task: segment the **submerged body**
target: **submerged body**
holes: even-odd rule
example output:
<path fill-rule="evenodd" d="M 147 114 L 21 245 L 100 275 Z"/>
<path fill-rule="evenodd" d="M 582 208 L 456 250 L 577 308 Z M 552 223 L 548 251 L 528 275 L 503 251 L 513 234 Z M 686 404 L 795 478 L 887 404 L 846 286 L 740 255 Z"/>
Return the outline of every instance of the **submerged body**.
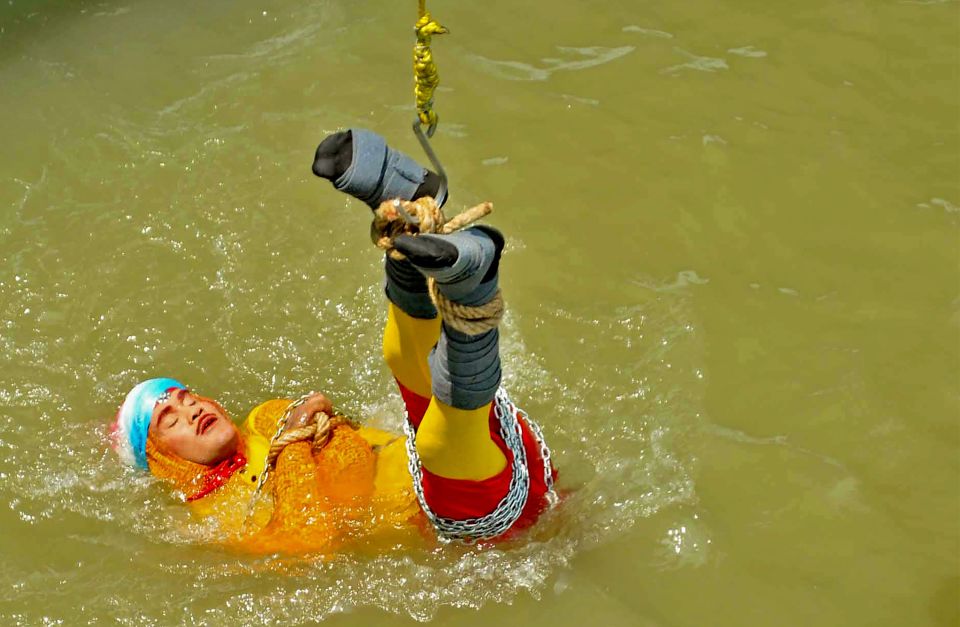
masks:
<path fill-rule="evenodd" d="M 248 505 L 262 471 L 271 435 L 290 402 L 286 399 L 266 401 L 251 411 L 241 429 L 247 464 L 232 475 L 222 487 L 189 503 L 195 513 L 204 517 L 214 517 L 220 525 L 221 540 L 239 549 L 255 552 L 329 552 L 360 538 L 377 538 L 385 547 L 398 541 L 412 542 L 422 537 L 427 529 L 411 487 L 402 437 L 377 429 L 340 424 L 334 428 L 326 445 L 314 454 L 310 442 L 298 442 L 283 448 L 267 485 L 273 499 L 258 499 L 256 508 L 248 522 Z M 154 475 L 162 476 L 162 471 L 151 465 Z"/>
<path fill-rule="evenodd" d="M 308 442 L 291 443 L 282 450 L 267 485 L 273 499 L 258 499 L 258 506 L 247 521 L 249 504 L 266 459 L 271 437 L 291 401 L 280 399 L 268 401 L 252 410 L 239 430 L 240 452 L 245 460 L 212 489 L 204 489 L 210 475 L 209 467 L 173 455 L 152 432 L 147 442 L 147 461 L 152 474 L 168 481 L 185 494 L 195 514 L 217 520 L 222 541 L 241 550 L 262 553 L 332 552 L 346 545 L 383 547 L 429 541 L 437 537 L 414 489 L 411 478 L 406 437 L 378 429 L 341 422 L 333 428 L 329 441 L 315 453 Z M 499 432 L 499 424 L 490 404 L 471 410 L 459 410 L 421 393 L 432 387 L 426 359 L 440 332 L 439 318 L 428 320 L 414 319 L 391 303 L 384 335 L 384 355 L 398 382 L 421 457 L 424 461 L 421 484 L 424 497 L 435 515 L 452 519 L 480 518 L 494 509 L 507 493 L 512 476 L 512 456 Z M 523 440 L 530 483 L 528 499 L 511 532 L 529 525 L 548 504 L 548 487 L 536 434 L 522 421 Z M 472 434 L 479 424 L 484 430 L 481 438 Z"/>

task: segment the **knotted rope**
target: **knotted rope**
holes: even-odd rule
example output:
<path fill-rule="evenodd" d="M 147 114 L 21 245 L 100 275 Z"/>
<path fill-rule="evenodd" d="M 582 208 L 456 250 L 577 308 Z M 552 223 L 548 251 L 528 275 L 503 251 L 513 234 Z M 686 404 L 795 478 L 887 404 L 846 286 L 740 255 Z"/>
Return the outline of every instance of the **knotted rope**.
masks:
<path fill-rule="evenodd" d="M 322 412 L 318 412 L 316 421 L 300 427 L 283 431 L 278 437 L 272 440 L 266 461 L 267 467 L 273 468 L 282 450 L 290 444 L 302 441 L 312 441 L 312 448 L 314 452 L 319 451 L 328 442 L 335 427 L 344 424 L 352 425 L 348 419 L 342 416 L 330 416 Z"/>
<path fill-rule="evenodd" d="M 439 82 L 439 73 L 430 50 L 432 35 L 447 34 L 448 30 L 432 18 L 425 6 L 425 0 L 419 0 L 419 18 L 415 25 L 417 41 L 414 48 L 414 61 L 415 93 L 417 113 L 420 123 L 429 127 L 428 135 L 432 135 L 439 118 L 433 108 L 433 94 Z"/>
<path fill-rule="evenodd" d="M 374 213 L 374 217 L 371 227 L 371 239 L 376 246 L 388 252 L 393 259 L 400 260 L 405 258 L 393 245 L 394 239 L 401 234 L 414 235 L 422 233 L 450 234 L 482 218 L 492 212 L 494 206 L 489 202 L 485 202 L 464 211 L 448 221 L 443 212 L 432 197 L 423 197 L 413 201 L 404 201 L 397 199 L 384 201 Z"/>
<path fill-rule="evenodd" d="M 435 280 L 431 277 L 428 281 L 429 295 L 440 314 L 445 324 L 456 330 L 469 335 L 477 335 L 493 329 L 497 327 L 505 311 L 504 302 L 499 287 L 489 302 L 476 306 L 469 306 L 454 302 L 445 297 L 438 288 Z"/>
<path fill-rule="evenodd" d="M 397 260 L 405 259 L 404 255 L 394 248 L 394 239 L 402 234 L 413 235 L 424 233 L 450 234 L 478 220 L 492 212 L 493 204 L 488 201 L 468 209 L 448 221 L 432 197 L 424 197 L 413 201 L 391 200 L 385 201 L 376 209 L 371 228 L 371 239 L 376 246 L 388 252 L 391 257 Z M 430 297 L 446 323 L 452 328 L 467 334 L 476 335 L 497 327 L 504 312 L 504 304 L 499 288 L 490 301 L 479 306 L 468 306 L 448 300 L 438 289 L 434 280 L 430 279 L 428 283 Z"/>
<path fill-rule="evenodd" d="M 288 405 L 283 414 L 278 417 L 276 423 L 276 431 L 270 439 L 270 446 L 264 462 L 264 466 L 250 499 L 243 525 L 246 530 L 252 519 L 256 504 L 262 490 L 283 449 L 291 443 L 308 440 L 313 440 L 313 451 L 318 451 L 328 442 L 333 429 L 341 424 L 349 424 L 352 428 L 356 428 L 352 420 L 344 416 L 330 416 L 320 411 L 316 422 L 294 429 L 286 430 L 285 425 L 293 410 L 305 403 L 313 394 L 309 393 L 302 396 Z"/>

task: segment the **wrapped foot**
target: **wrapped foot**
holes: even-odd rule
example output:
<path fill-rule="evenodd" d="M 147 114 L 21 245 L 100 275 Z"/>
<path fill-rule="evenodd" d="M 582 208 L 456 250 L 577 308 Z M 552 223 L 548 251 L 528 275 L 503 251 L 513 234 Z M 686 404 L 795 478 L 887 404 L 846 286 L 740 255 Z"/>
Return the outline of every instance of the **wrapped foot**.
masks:
<path fill-rule="evenodd" d="M 480 305 L 489 301 L 497 290 L 497 272 L 505 240 L 498 230 L 488 226 L 474 226 L 462 231 L 447 235 L 423 234 L 414 239 L 426 240 L 416 244 L 417 251 L 445 251 L 443 260 L 450 260 L 452 249 L 456 249 L 456 256 L 452 262 L 442 266 L 422 264 L 411 258 L 412 263 L 426 276 L 435 280 L 438 289 L 444 297 L 459 304 L 471 306 Z M 430 264 L 438 258 L 427 253 L 423 259 Z M 400 246 L 411 246 L 409 239 L 404 238 Z"/>
<path fill-rule="evenodd" d="M 366 129 L 355 128 L 328 136 L 317 148 L 312 169 L 316 176 L 329 180 L 339 190 L 349 194 L 364 202 L 374 210 L 385 200 L 396 198 L 407 200 L 436 195 L 440 187 L 440 176 L 424 168 L 407 155 L 389 147 L 381 136 Z M 439 206 L 445 202 L 446 197 L 438 199 Z"/>
<path fill-rule="evenodd" d="M 504 305 L 498 286 L 498 266 L 504 244 L 502 233 L 490 227 L 478 226 L 450 235 L 399 236 L 393 244 L 422 273 L 429 278 L 430 296 L 444 320 L 445 326 L 467 335 L 477 335 L 496 329 L 504 312 Z"/>
<path fill-rule="evenodd" d="M 393 243 L 395 248 L 416 266 L 426 269 L 438 269 L 452 266 L 457 260 L 459 255 L 457 247 L 444 238 L 439 238 L 416 237 L 404 234 L 397 237 Z"/>

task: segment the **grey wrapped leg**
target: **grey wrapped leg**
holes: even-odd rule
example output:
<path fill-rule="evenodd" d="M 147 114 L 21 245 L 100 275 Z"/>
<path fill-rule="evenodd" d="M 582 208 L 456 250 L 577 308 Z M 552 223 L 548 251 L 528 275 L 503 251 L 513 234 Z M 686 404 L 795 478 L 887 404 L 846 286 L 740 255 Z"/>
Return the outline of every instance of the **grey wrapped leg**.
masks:
<path fill-rule="evenodd" d="M 451 302 L 470 307 L 482 307 L 497 295 L 499 258 L 503 247 L 503 236 L 497 231 L 488 227 L 473 227 L 450 235 L 421 235 L 415 238 L 398 238 L 397 246 L 421 273 L 435 280 L 438 291 Z M 475 409 L 492 401 L 502 378 L 499 350 L 499 330 L 494 328 L 475 334 L 461 332 L 444 320 L 439 341 L 428 358 L 432 379 L 432 393 L 441 402 L 460 409 Z M 457 255 L 451 264 L 437 267 L 436 259 L 444 257 L 453 248 Z M 432 255 L 425 254 L 432 248 L 436 252 Z"/>
<path fill-rule="evenodd" d="M 352 195 L 375 209 L 385 200 L 396 198 L 411 200 L 427 176 L 427 170 L 407 155 L 388 146 L 385 140 L 379 135 L 369 130 L 356 128 L 351 130 L 353 156 L 349 167 L 338 177 L 332 181 L 336 189 Z M 444 198 L 440 198 L 436 201 L 442 206 Z"/>

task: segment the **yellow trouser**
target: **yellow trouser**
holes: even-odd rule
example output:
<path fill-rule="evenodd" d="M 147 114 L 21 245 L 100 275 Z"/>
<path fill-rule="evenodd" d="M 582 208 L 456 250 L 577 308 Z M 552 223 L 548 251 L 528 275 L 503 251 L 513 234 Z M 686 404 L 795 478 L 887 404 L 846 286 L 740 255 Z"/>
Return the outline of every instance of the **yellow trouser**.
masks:
<path fill-rule="evenodd" d="M 432 473 L 452 479 L 482 480 L 494 476 L 503 470 L 507 459 L 490 437 L 488 422 L 490 403 L 476 409 L 464 410 L 447 405 L 432 396 L 431 377 L 427 357 L 439 338 L 441 327 L 441 318 L 419 319 L 409 316 L 393 303 L 389 303 L 388 316 L 383 339 L 384 358 L 396 379 L 409 390 L 425 398 L 430 398 L 429 406 L 417 431 L 415 443 L 423 465 Z"/>

